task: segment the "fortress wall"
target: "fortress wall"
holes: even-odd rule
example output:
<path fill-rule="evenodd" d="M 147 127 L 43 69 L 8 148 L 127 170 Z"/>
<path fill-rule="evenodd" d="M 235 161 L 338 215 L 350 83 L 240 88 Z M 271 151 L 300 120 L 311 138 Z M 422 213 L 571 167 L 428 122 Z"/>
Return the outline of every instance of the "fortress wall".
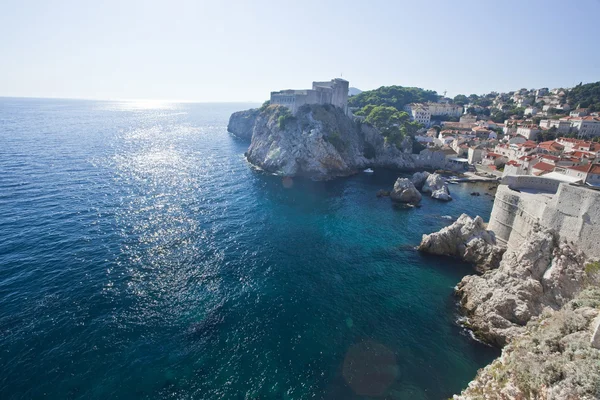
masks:
<path fill-rule="evenodd" d="M 533 228 L 540 220 L 545 207 L 544 201 L 548 201 L 550 198 L 528 193 L 521 193 L 516 191 L 505 185 L 500 185 L 497 190 L 488 228 L 494 232 L 498 241 L 502 244 L 504 244 L 511 248 L 516 247 L 525 240 Z"/>
<path fill-rule="evenodd" d="M 537 190 L 546 192 L 557 193 L 560 183 L 560 182 L 553 179 L 544 178 L 544 177 L 516 175 L 508 175 L 503 177 L 500 184 L 507 185 L 514 189 L 524 189 Z"/>
<path fill-rule="evenodd" d="M 550 190 L 552 183 L 543 181 L 538 178 L 530 182 L 527 180 L 537 177 L 525 177 L 521 180 L 509 179 L 504 181 L 498 188 L 488 228 L 494 232 L 499 243 L 504 244 L 511 248 L 519 247 L 537 223 L 543 227 L 552 229 L 559 235 L 560 239 L 575 243 L 579 249 L 589 257 L 600 257 L 600 191 L 596 191 L 589 188 L 561 183 L 555 183 L 558 189 L 553 195 Z M 528 187 L 526 183 L 531 183 L 533 187 Z"/>
<path fill-rule="evenodd" d="M 600 191 L 593 190 L 588 188 L 565 184 L 561 184 L 558 192 L 549 204 L 545 207 L 542 217 L 542 224 L 550 227 L 556 230 L 559 234 L 561 238 L 574 243 L 587 255 L 593 257 L 600 257 Z"/>

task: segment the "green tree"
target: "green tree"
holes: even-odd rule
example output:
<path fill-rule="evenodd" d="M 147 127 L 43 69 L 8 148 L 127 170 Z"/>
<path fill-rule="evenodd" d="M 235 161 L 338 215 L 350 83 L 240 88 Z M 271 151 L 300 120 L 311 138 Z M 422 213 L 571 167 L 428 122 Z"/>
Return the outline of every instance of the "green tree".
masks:
<path fill-rule="evenodd" d="M 464 95 L 460 94 L 456 96 L 455 96 L 453 100 L 455 104 L 463 106 L 469 102 L 469 99 Z"/>
<path fill-rule="evenodd" d="M 414 87 L 390 86 L 384 86 L 377 89 L 363 92 L 348 99 L 349 106 L 354 107 L 363 107 L 367 105 L 391 106 L 401 111 L 407 104 L 414 103 L 419 103 L 431 101 L 433 102 L 439 99 L 437 92 Z"/>

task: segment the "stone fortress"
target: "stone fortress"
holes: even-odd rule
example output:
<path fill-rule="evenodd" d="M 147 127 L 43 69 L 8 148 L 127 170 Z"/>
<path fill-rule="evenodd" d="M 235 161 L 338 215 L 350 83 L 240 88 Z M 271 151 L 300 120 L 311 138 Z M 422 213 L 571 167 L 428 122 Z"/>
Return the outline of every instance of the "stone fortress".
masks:
<path fill-rule="evenodd" d="M 488 228 L 494 232 L 499 243 L 506 245 L 510 249 L 514 249 L 524 242 L 531 231 L 537 226 L 554 230 L 561 240 L 572 242 L 589 257 L 600 258 L 600 191 L 587 186 L 564 183 L 548 178 L 531 176 L 509 176 L 503 178 L 498 188 Z"/>
<path fill-rule="evenodd" d="M 330 81 L 316 82 L 312 82 L 312 89 L 296 90 L 291 89 L 271 92 L 270 99 L 270 103 L 282 105 L 288 107 L 294 114 L 303 104 L 331 104 L 340 108 L 347 114 L 348 108 L 347 104 L 348 98 L 349 82 L 340 78 L 335 78 Z"/>

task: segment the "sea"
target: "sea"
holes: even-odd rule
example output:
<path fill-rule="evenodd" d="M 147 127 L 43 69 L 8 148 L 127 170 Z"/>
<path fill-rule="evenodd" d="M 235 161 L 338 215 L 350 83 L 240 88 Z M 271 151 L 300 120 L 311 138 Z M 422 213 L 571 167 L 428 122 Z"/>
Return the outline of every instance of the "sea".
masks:
<path fill-rule="evenodd" d="M 227 103 L 219 104 L 0 98 L 0 399 L 445 399 L 462 390 L 477 372 L 500 353 L 476 340 L 456 322 L 461 317 L 452 291 L 463 276 L 474 273 L 471 266 L 449 258 L 424 255 L 414 250 L 423 235 L 439 230 L 464 213 L 488 219 L 493 202 L 486 185 L 450 185 L 453 201 L 445 203 L 425 197 L 420 208 L 395 207 L 388 198 L 375 197 L 378 189 L 391 189 L 400 172 L 383 169 L 326 182 L 279 178 L 252 167 L 243 156 L 249 144 L 229 134 L 226 128 L 230 113 L 258 105 Z"/>

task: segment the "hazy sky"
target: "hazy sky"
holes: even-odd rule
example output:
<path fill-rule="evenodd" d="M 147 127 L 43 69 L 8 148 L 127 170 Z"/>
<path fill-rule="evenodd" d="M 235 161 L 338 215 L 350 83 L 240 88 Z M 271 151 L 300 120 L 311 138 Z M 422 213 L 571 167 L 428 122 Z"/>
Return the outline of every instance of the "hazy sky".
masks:
<path fill-rule="evenodd" d="M 162 99 L 196 101 L 263 101 L 271 90 L 309 87 L 313 80 L 325 80 L 342 75 L 353 86 L 364 90 L 386 85 L 417 86 L 453 95 L 543 87 L 572 86 L 580 82 L 600 81 L 600 0 L 513 0 L 339 1 L 314 0 L 288 1 L 237 0 L 157 1 L 102 0 L 98 1 L 0 0 L 0 96 L 56 97 L 110 99 Z"/>

